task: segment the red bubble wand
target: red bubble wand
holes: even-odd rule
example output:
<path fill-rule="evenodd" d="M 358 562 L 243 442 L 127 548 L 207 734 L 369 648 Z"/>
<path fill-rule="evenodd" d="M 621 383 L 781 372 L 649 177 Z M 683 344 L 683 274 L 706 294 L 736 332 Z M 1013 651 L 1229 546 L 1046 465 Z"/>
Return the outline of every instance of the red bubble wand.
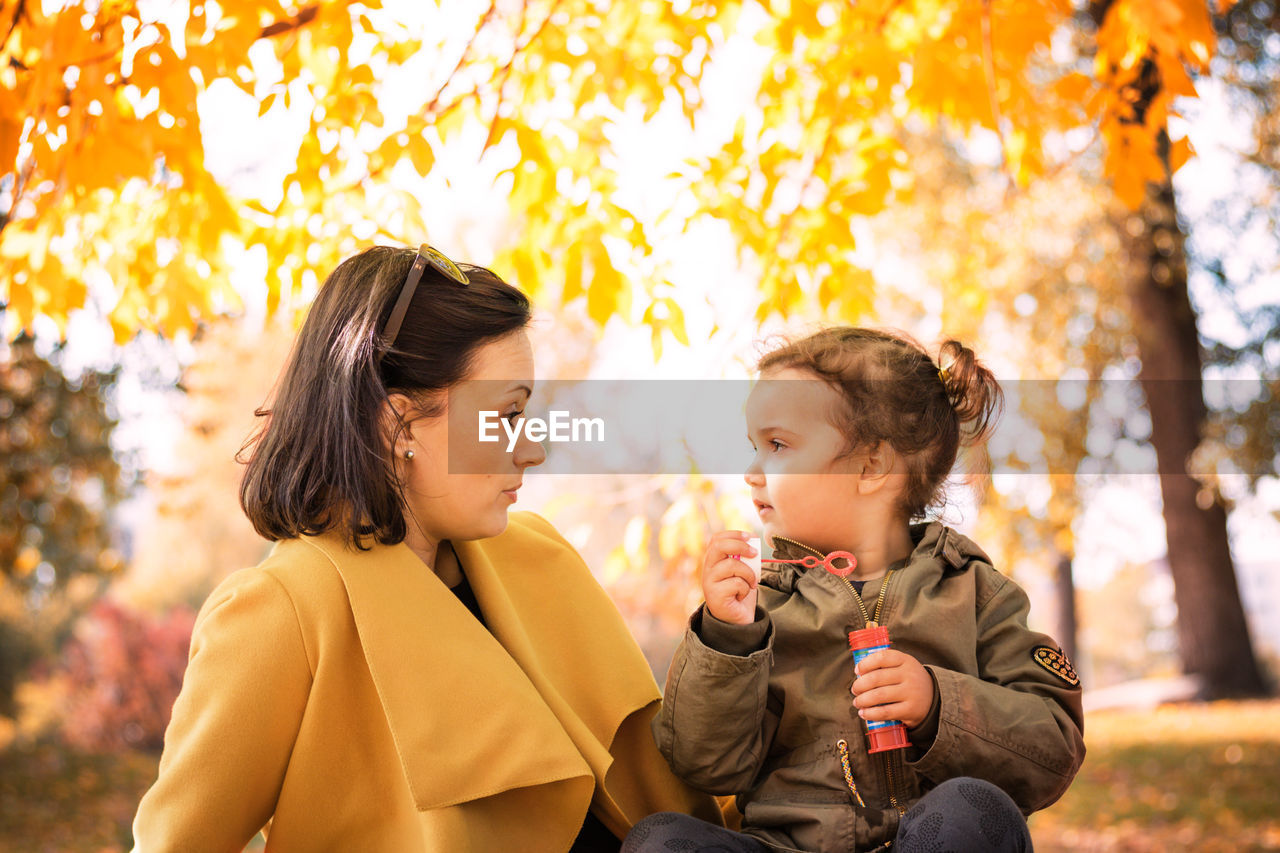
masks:
<path fill-rule="evenodd" d="M 853 572 L 857 564 L 856 558 L 848 551 L 838 550 L 830 553 L 821 559 L 815 556 L 809 555 L 799 559 L 761 559 L 760 563 L 798 564 L 808 568 L 814 568 L 820 565 L 833 575 L 844 578 Z M 844 566 L 837 567 L 834 562 L 839 559 L 847 561 Z"/>

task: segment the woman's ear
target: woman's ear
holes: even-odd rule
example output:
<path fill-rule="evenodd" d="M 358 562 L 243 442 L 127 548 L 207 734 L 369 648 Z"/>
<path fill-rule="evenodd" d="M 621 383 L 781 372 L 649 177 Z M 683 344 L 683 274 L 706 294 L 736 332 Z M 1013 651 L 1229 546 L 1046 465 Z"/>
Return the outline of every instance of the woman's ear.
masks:
<path fill-rule="evenodd" d="M 447 410 L 447 393 L 442 390 L 413 395 L 399 392 L 389 394 L 382 407 L 380 418 L 384 441 L 390 452 L 400 459 L 415 446 L 414 424 L 419 426 L 418 433 L 422 432 L 426 422 L 443 417 Z M 418 440 L 423 440 L 423 436 L 417 435 Z"/>
<path fill-rule="evenodd" d="M 392 393 L 383 404 L 380 418 L 384 441 L 392 455 L 396 457 L 402 456 L 412 442 L 412 424 L 417 414 L 418 406 L 408 395 L 401 393 Z"/>

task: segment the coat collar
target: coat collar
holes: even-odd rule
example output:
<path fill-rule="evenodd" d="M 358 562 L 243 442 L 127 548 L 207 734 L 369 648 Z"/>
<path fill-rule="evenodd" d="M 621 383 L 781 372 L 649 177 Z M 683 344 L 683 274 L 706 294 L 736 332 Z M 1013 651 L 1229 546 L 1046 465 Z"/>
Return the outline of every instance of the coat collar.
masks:
<path fill-rule="evenodd" d="M 974 558 L 990 563 L 990 559 L 971 539 L 938 522 L 911 525 L 910 533 L 915 546 L 903 567 L 922 559 L 938 559 L 952 570 L 964 570 Z M 780 559 L 799 559 L 809 555 L 824 559 L 825 553 L 795 540 L 780 536 L 773 539 L 773 556 Z M 808 570 L 802 567 L 785 566 L 778 570 L 785 583 Z"/>
<path fill-rule="evenodd" d="M 365 552 L 348 547 L 339 536 L 305 537 L 301 542 L 324 555 L 343 579 L 359 639 L 412 795 L 418 810 L 444 807 L 513 789 L 580 777 L 603 779 L 610 762 L 608 747 L 625 716 L 658 698 L 657 687 L 614 607 L 567 544 L 514 515 L 506 533 L 488 540 L 453 544 L 486 617 L 487 631 L 406 545 L 376 546 Z M 598 643 L 597 654 L 583 654 L 582 643 L 588 636 Z M 645 678 L 636 677 L 636 657 Z M 581 625 L 582 631 L 568 630 L 567 624 Z"/>

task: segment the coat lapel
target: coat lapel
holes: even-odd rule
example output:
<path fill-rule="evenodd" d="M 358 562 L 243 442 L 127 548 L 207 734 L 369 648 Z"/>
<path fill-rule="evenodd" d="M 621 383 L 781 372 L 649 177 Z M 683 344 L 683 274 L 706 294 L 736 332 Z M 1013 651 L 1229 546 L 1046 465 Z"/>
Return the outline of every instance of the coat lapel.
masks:
<path fill-rule="evenodd" d="M 345 585 L 361 646 L 387 719 L 414 802 L 419 810 L 440 808 L 518 788 L 589 775 L 591 768 L 536 686 L 517 663 L 406 545 L 376 546 L 367 552 L 349 548 L 336 535 L 305 538 L 332 562 Z M 481 606 L 495 594 L 486 589 Z"/>
<path fill-rule="evenodd" d="M 598 782 L 603 780 L 612 760 L 608 750 L 620 725 L 629 715 L 661 698 L 647 662 L 610 598 L 598 584 L 580 557 L 549 523 L 534 514 L 513 514 L 507 533 L 493 539 L 453 544 L 494 636 L 533 684 L 590 766 Z"/>

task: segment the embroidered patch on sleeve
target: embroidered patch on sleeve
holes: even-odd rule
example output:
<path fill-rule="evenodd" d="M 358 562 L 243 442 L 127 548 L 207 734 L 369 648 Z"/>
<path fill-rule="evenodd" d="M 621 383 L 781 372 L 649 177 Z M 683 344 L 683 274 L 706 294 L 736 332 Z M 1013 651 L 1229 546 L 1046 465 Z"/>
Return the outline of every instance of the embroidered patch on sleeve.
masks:
<path fill-rule="evenodd" d="M 1040 645 L 1033 650 L 1033 659 L 1040 665 L 1064 681 L 1074 686 L 1080 684 L 1078 676 L 1069 660 L 1060 650 Z"/>

